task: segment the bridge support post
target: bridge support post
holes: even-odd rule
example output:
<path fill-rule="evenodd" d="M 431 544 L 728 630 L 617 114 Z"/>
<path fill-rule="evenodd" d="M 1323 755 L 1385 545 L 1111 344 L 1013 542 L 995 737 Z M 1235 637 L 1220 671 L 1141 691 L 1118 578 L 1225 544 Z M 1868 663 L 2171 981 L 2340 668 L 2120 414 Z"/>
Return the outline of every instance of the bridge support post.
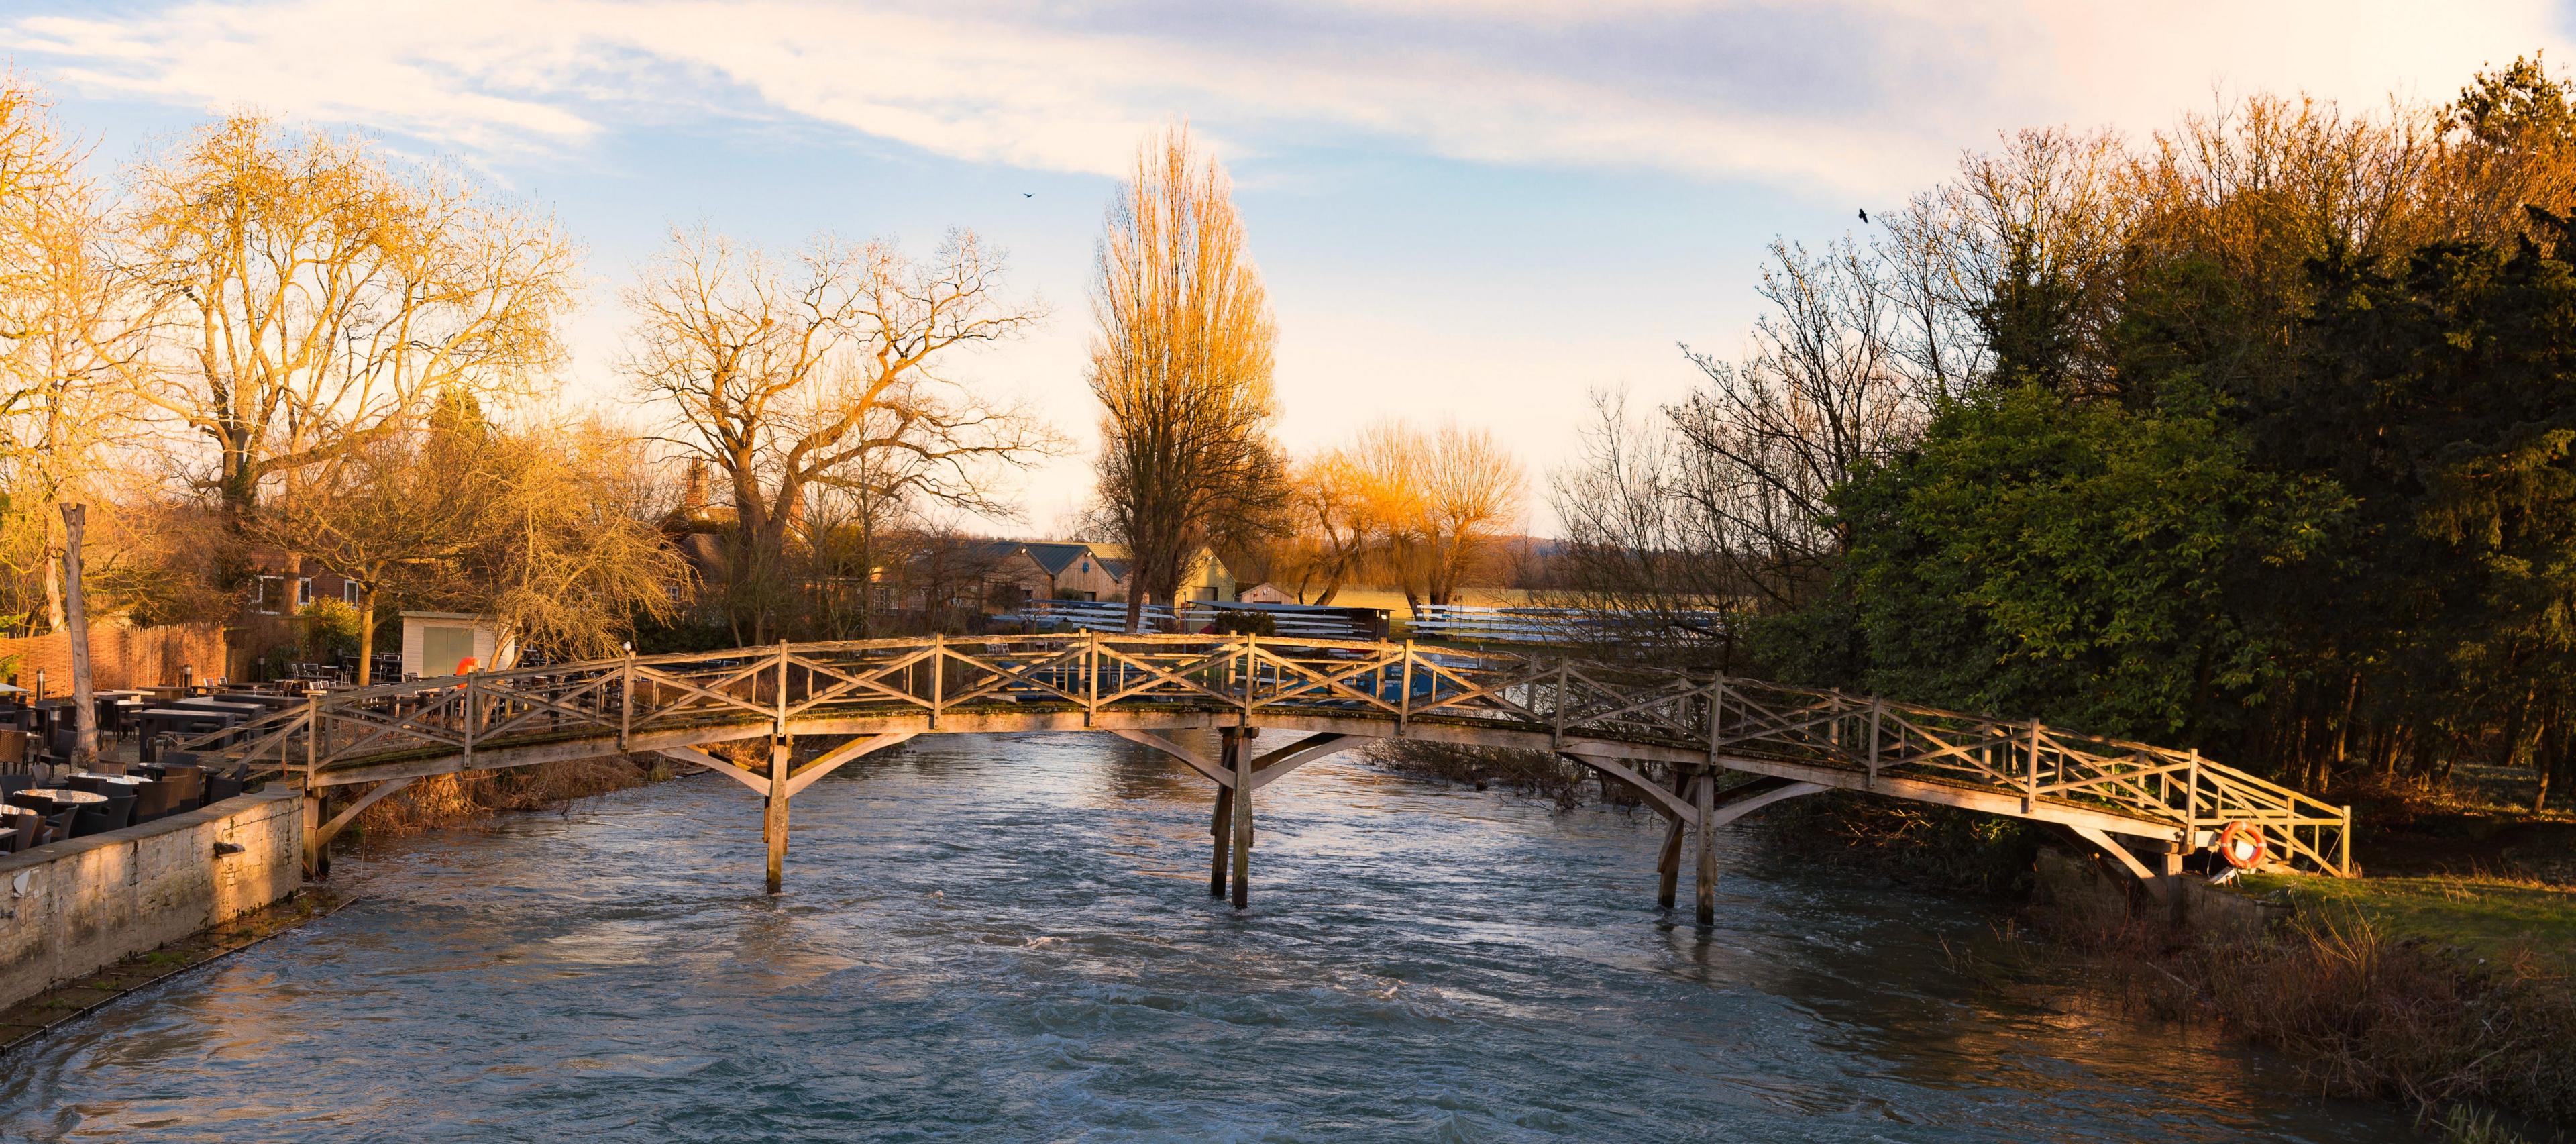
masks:
<path fill-rule="evenodd" d="M 792 754 L 792 740 L 784 737 L 772 738 L 770 749 L 770 789 L 765 802 L 763 830 L 766 843 L 766 891 L 773 896 L 782 892 L 783 863 L 787 847 L 789 795 L 787 791 L 789 767 Z"/>
<path fill-rule="evenodd" d="M 1657 907 L 1668 911 L 1675 906 L 1681 853 L 1687 822 L 1682 816 L 1669 814 L 1668 828 L 1657 864 L 1658 882 Z M 1687 796 L 1691 779 L 1676 773 L 1675 792 Z"/>
<path fill-rule="evenodd" d="M 1230 847 L 1232 788 L 1220 785 L 1216 792 L 1212 820 L 1212 859 L 1209 892 L 1212 897 L 1225 898 L 1228 888 L 1228 866 L 1231 859 Z"/>
<path fill-rule="evenodd" d="M 1704 772 L 1696 778 L 1693 791 L 1693 801 L 1696 814 L 1696 887 L 1695 915 L 1698 925 L 1713 926 L 1717 869 L 1714 853 L 1712 824 L 1715 816 L 1715 786 L 1713 774 Z"/>
<path fill-rule="evenodd" d="M 327 878 L 329 871 L 328 840 L 324 830 L 324 788 L 311 785 L 309 773 L 301 804 L 303 873 L 307 879 Z"/>
<path fill-rule="evenodd" d="M 1223 736 L 1226 760 L 1235 779 L 1232 804 L 1232 853 L 1231 904 L 1238 910 L 1248 908 L 1249 856 L 1254 843 L 1253 802 L 1254 758 L 1244 742 L 1255 733 L 1250 727 L 1233 728 Z"/>

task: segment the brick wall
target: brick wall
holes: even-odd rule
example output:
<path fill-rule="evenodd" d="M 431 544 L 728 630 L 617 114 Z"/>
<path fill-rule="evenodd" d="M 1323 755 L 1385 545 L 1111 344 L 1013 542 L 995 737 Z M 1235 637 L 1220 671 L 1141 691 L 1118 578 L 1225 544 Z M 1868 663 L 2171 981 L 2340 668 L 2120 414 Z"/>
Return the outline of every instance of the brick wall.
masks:
<path fill-rule="evenodd" d="M 102 690 L 177 684 L 183 666 L 192 667 L 200 678 L 228 675 L 228 641 L 222 624 L 198 623 L 140 628 L 102 623 L 92 625 L 90 643 L 94 688 Z M 37 671 L 44 671 L 48 696 L 68 695 L 72 688 L 70 635 L 61 632 L 39 637 L 0 639 L 0 657 L 17 656 L 19 662 L 6 673 L 17 675 L 19 685 L 33 689 Z"/>

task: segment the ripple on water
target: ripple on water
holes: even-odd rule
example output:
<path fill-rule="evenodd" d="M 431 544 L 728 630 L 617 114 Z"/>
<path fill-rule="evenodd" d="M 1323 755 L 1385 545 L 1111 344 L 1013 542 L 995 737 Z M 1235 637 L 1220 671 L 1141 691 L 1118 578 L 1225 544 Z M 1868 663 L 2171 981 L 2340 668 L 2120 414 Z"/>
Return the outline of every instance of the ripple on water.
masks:
<path fill-rule="evenodd" d="M 1672 925 L 1649 908 L 1657 822 L 1409 781 L 1329 760 L 1261 792 L 1252 911 L 1239 915 L 1204 894 L 1209 819 L 1202 782 L 1160 757 L 1107 739 L 1061 738 L 927 740 L 832 776 L 796 803 L 787 895 L 760 895 L 758 809 L 728 780 L 702 775 L 464 833 L 371 847 L 340 864 L 361 903 L 204 970 L 152 988 L 12 1057 L 0 1090 L 0 1138 L 538 1140 L 1336 1139 L 1813 1141 L 2386 1139 L 2403 1125 L 2379 1109 L 2302 1101 L 2280 1073 L 2199 1038 L 1985 994 L 1947 969 L 1940 942 L 1973 940 L 1985 922 L 1954 903 L 1807 876 L 1730 874 L 1714 930 Z M 1731 837 L 1721 851 L 1731 871 L 1747 856 Z"/>

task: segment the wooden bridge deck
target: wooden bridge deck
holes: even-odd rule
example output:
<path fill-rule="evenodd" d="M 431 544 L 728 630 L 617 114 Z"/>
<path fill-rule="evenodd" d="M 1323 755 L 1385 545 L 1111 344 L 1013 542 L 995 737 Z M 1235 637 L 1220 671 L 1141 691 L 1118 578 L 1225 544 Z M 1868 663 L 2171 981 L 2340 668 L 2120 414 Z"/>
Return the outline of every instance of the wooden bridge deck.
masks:
<path fill-rule="evenodd" d="M 846 761 L 922 734 L 1109 732 L 1182 759 L 1216 785 L 1212 890 L 1246 901 L 1252 793 L 1314 759 L 1387 737 L 1552 752 L 1631 784 L 1671 821 L 1661 871 L 1661 900 L 1671 904 L 1684 834 L 1698 835 L 1701 917 L 1713 907 L 1710 830 L 1776 801 L 1828 789 L 1851 789 L 2059 824 L 2146 878 L 2240 821 L 2260 829 L 2282 865 L 2330 874 L 2347 873 L 2351 812 L 2187 752 L 2087 736 L 2037 724 L 1750 680 L 1410 644 L 1224 636 L 1081 635 L 856 641 L 593 661 L 387 685 L 319 697 L 193 747 L 273 769 L 319 794 L 353 792 L 336 816 L 311 822 L 312 860 L 358 809 L 424 776 L 616 754 L 656 752 L 711 766 L 765 798 L 772 890 L 781 878 L 789 799 Z M 767 765 L 740 766 L 702 748 L 742 740 L 768 740 Z M 792 762 L 797 737 L 845 740 L 802 766 Z M 1215 729 L 1222 749 L 1211 759 L 1171 735 Z M 1719 771 L 1754 776 L 1720 791 Z"/>

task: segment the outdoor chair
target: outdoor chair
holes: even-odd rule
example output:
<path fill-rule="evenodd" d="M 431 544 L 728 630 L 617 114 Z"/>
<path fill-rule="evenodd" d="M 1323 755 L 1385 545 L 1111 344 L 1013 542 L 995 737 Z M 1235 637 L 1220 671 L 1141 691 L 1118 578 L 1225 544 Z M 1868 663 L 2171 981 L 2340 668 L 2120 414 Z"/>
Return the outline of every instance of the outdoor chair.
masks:
<path fill-rule="evenodd" d="M 30 762 L 32 736 L 22 730 L 0 730 L 0 769 L 23 772 Z"/>
<path fill-rule="evenodd" d="M 80 775 L 73 775 L 64 780 L 62 785 L 69 789 L 91 793 L 104 794 L 110 793 L 110 785 L 99 778 Z"/>
<path fill-rule="evenodd" d="M 137 800 L 133 795 L 111 795 L 101 806 L 77 808 L 72 837 L 82 837 L 117 830 L 128 826 Z"/>
<path fill-rule="evenodd" d="M 138 823 L 149 822 L 172 813 L 176 808 L 176 785 L 166 780 L 146 781 L 134 788 L 136 801 L 132 813 L 131 822 Z"/>
<path fill-rule="evenodd" d="M 75 835 L 74 827 L 79 811 L 75 808 L 67 808 L 57 813 L 43 818 L 43 825 L 38 835 L 38 845 L 67 840 Z"/>
<path fill-rule="evenodd" d="M 193 765 L 165 765 L 160 768 L 162 780 L 170 785 L 172 790 L 170 809 L 175 812 L 199 809 L 205 792 L 205 770 Z"/>
<path fill-rule="evenodd" d="M 19 791 L 34 786 L 34 778 L 29 774 L 0 774 L 0 801 Z"/>
<path fill-rule="evenodd" d="M 8 814 L 0 817 L 0 852 L 17 853 L 36 845 L 38 837 L 43 827 L 43 819 L 31 812 Z"/>
<path fill-rule="evenodd" d="M 207 776 L 203 803 L 210 804 L 236 797 L 243 793 L 245 784 L 238 775 L 217 773 Z"/>

